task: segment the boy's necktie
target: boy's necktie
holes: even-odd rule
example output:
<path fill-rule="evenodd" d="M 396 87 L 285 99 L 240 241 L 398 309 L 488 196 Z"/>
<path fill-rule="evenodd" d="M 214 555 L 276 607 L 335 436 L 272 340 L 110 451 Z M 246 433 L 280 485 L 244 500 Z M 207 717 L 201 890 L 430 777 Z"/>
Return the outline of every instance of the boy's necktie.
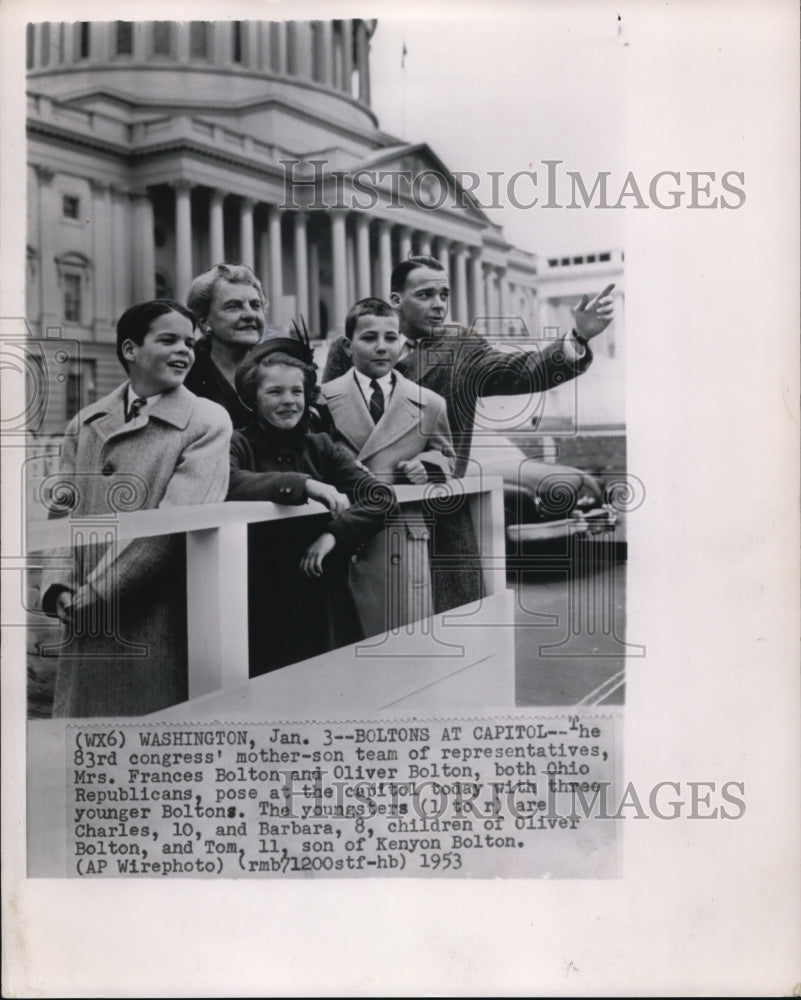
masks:
<path fill-rule="evenodd" d="M 138 398 L 139 397 L 132 399 L 128 416 L 125 422 L 129 422 L 138 416 L 147 403 L 146 399 Z"/>
<path fill-rule="evenodd" d="M 369 405 L 370 413 L 375 424 L 381 419 L 384 412 L 385 401 L 383 391 L 377 381 L 374 379 L 369 383 L 372 391 Z"/>

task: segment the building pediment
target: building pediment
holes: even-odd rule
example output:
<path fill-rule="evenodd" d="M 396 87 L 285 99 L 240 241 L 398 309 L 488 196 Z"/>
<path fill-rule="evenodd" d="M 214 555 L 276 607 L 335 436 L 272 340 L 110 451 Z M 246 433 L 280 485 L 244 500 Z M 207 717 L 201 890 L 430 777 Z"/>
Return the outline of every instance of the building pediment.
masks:
<path fill-rule="evenodd" d="M 427 144 L 398 144 L 361 157 L 339 155 L 328 157 L 325 150 L 311 155 L 297 165 L 296 177 L 315 180 L 324 187 L 328 198 L 333 190 L 341 195 L 345 189 L 352 200 L 351 207 L 366 208 L 378 195 L 380 203 L 395 208 L 403 207 L 422 211 L 448 214 L 483 230 L 493 226 L 470 191 L 465 189 L 458 175 L 452 173 Z"/>

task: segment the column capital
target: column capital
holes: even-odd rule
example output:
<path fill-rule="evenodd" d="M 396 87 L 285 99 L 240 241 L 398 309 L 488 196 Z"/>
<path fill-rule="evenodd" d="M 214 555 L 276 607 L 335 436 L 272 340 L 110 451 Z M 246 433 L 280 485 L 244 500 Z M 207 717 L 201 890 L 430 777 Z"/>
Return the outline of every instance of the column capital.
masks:
<path fill-rule="evenodd" d="M 38 164 L 34 164 L 34 168 L 38 179 L 41 183 L 47 184 L 51 183 L 55 175 L 55 171 L 51 168 L 47 166 Z"/>
<path fill-rule="evenodd" d="M 174 181 L 170 182 L 170 186 L 177 192 L 191 192 L 193 188 L 197 186 L 194 182 L 181 178 Z"/>
<path fill-rule="evenodd" d="M 225 198 L 227 193 L 217 188 L 211 188 L 210 198 L 210 202 L 214 204 L 222 204 Z"/>
<path fill-rule="evenodd" d="M 257 203 L 257 199 L 247 196 L 241 196 L 240 207 L 244 210 L 253 210 Z"/>
<path fill-rule="evenodd" d="M 109 192 L 112 186 L 108 183 L 94 179 L 90 179 L 90 185 L 93 195 L 102 196 Z"/>

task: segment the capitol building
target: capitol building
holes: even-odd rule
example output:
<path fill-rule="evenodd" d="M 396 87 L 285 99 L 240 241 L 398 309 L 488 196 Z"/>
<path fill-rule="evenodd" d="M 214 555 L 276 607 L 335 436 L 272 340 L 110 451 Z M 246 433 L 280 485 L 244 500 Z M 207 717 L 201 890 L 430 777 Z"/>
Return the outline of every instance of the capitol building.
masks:
<path fill-rule="evenodd" d="M 549 259 L 514 247 L 426 141 L 408 143 L 384 132 L 370 104 L 370 48 L 375 20 L 46 23 L 27 25 L 27 319 L 32 334 L 70 359 L 51 387 L 44 431 L 57 434 L 74 412 L 119 384 L 121 374 L 114 347 L 115 320 L 133 302 L 162 295 L 184 300 L 193 276 L 221 260 L 253 266 L 268 291 L 268 322 L 279 329 L 301 314 L 320 343 L 341 331 L 349 304 L 366 295 L 388 296 L 391 266 L 411 252 L 436 255 L 448 270 L 452 286 L 452 318 L 502 342 L 565 332 L 578 295 L 616 281 L 616 322 L 599 342 L 587 412 L 598 425 L 622 428 L 623 262 L 619 249 Z"/>

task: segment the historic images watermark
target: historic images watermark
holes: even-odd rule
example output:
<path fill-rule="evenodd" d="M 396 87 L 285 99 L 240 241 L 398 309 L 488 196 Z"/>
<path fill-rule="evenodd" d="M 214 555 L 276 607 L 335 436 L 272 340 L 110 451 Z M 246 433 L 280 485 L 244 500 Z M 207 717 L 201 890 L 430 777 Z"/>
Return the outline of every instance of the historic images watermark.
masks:
<path fill-rule="evenodd" d="M 413 832 L 460 829 L 447 819 L 473 817 L 483 822 L 486 830 L 494 829 L 499 817 L 513 818 L 516 829 L 574 828 L 581 819 L 738 820 L 746 814 L 745 782 L 736 780 L 684 781 L 666 778 L 645 789 L 630 781 L 618 789 L 612 781 L 576 780 L 573 770 L 567 778 L 555 762 L 545 767 L 544 789 L 531 780 L 510 780 L 476 783 L 453 778 L 429 779 L 383 783 L 379 790 L 373 782 L 326 780 L 332 772 L 320 771 L 316 781 L 299 783 L 291 770 L 282 772 L 285 782 L 282 793 L 287 803 L 272 813 L 266 804 L 263 813 L 285 819 L 305 819 L 336 815 L 376 815 L 383 811 L 396 820 L 389 832 Z M 256 781 L 259 771 L 250 765 L 248 778 Z M 418 773 L 428 773 L 434 765 L 417 767 Z M 481 809 L 476 803 L 483 792 L 486 798 Z M 385 795 L 390 799 L 388 806 L 379 800 Z M 295 798 L 301 799 L 304 805 L 294 806 Z M 236 779 L 236 771 L 228 776 Z"/>
<path fill-rule="evenodd" d="M 398 210 L 411 206 L 434 211 L 442 209 L 495 209 L 510 206 L 519 209 L 707 209 L 736 210 L 746 203 L 745 172 L 735 170 L 661 170 L 648 177 L 602 170 L 589 173 L 567 169 L 561 159 L 543 159 L 536 170 L 521 170 L 508 174 L 503 171 L 452 171 L 445 173 L 436 169 L 335 169 L 327 159 L 282 159 L 284 197 L 280 209 L 345 210 L 371 211 L 378 207 Z"/>

